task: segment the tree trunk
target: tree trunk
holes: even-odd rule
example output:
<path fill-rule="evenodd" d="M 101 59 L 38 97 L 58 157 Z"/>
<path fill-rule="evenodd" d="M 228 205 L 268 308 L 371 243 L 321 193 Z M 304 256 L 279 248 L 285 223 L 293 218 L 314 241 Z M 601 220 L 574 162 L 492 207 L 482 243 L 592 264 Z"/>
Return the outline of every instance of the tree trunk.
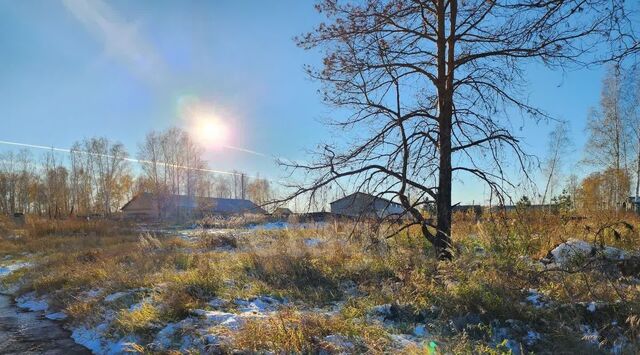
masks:
<path fill-rule="evenodd" d="M 439 260 L 452 260 L 451 245 L 451 205 L 452 183 L 451 144 L 453 105 L 453 92 L 454 48 L 455 26 L 457 7 L 457 0 L 451 0 L 450 4 L 449 25 L 450 36 L 446 37 L 446 5 L 444 0 L 438 0 L 438 37 L 437 41 L 438 73 L 438 83 L 439 133 L 438 141 L 439 147 L 439 169 L 438 196 L 436 204 L 437 212 L 437 230 L 434 242 L 434 246 Z"/>
<path fill-rule="evenodd" d="M 451 159 L 451 139 L 450 114 L 448 121 L 448 129 L 445 129 L 443 123 L 448 120 L 445 115 L 441 115 L 440 148 L 439 177 L 437 207 L 437 232 L 435 237 L 434 244 L 438 258 L 442 260 L 448 260 L 452 259 L 451 246 L 451 204 L 452 182 Z"/>
<path fill-rule="evenodd" d="M 635 193 L 636 199 L 637 199 L 640 193 L 640 135 L 639 137 L 637 150 L 638 148 L 638 153 L 636 159 L 637 159 L 636 172 L 636 184 Z M 634 207 L 634 212 L 635 210 L 635 205 Z"/>

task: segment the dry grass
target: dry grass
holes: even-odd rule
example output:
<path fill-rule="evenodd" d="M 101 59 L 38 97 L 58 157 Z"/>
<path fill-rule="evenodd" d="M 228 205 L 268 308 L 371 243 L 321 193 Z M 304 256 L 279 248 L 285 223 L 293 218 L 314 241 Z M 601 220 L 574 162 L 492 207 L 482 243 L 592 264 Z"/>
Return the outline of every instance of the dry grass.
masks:
<path fill-rule="evenodd" d="M 5 232 L 0 239 L 1 254 L 29 253 L 38 266 L 12 275 L 12 280 L 23 279 L 22 293 L 30 290 L 49 295 L 55 306 L 65 309 L 72 322 L 84 322 L 99 316 L 101 309 L 98 301 L 81 296 L 84 291 L 102 288 L 103 294 L 142 287 L 154 289 L 153 303 L 131 311 L 128 304 L 117 305 L 116 332 L 146 334 L 168 321 L 177 321 L 188 316 L 191 309 L 206 307 L 206 302 L 214 297 L 230 300 L 268 294 L 288 299 L 292 308 L 279 311 L 268 318 L 249 322 L 231 337 L 231 348 L 252 351 L 314 352 L 322 350 L 339 351 L 323 339 L 330 335 L 339 335 L 351 341 L 359 352 L 389 352 L 389 331 L 409 332 L 416 323 L 433 324 L 438 333 L 432 335 L 442 350 L 453 352 L 499 353 L 507 348 L 491 339 L 491 324 L 513 320 L 522 322 L 544 335 L 544 341 L 528 347 L 527 351 L 587 351 L 594 349 L 583 342 L 575 324 L 592 324 L 599 329 L 604 344 L 611 346 L 618 335 L 624 334 L 634 347 L 638 334 L 637 310 L 640 306 L 640 289 L 628 280 L 606 272 L 598 265 L 571 271 L 543 271 L 532 262 L 546 255 L 552 247 L 570 238 L 577 238 L 631 250 L 640 250 L 639 219 L 635 216 L 598 215 L 583 219 L 570 219 L 533 211 L 510 219 L 489 218 L 477 222 L 472 218 L 457 218 L 453 233 L 457 259 L 449 263 L 439 263 L 433 259 L 433 252 L 416 230 L 411 229 L 391 239 L 385 239 L 383 231 L 371 227 L 337 223 L 310 230 L 256 231 L 250 234 L 196 234 L 194 243 L 170 236 L 140 235 L 108 222 L 63 221 L 51 227 L 40 221 L 30 221 L 18 238 L 9 238 L 16 233 Z M 376 305 L 394 304 L 392 318 L 398 329 L 392 330 L 363 323 Z M 546 295 L 554 307 L 538 309 L 525 301 L 527 290 L 533 288 Z M 307 311 L 314 307 L 327 307 L 336 302 L 344 302 L 340 312 L 331 316 Z M 606 310 L 595 316 L 586 312 L 580 302 L 598 302 Z M 475 323 L 451 329 L 450 320 L 473 315 Z M 630 224 L 633 230 L 615 222 L 622 220 Z M 618 325 L 614 331 L 610 328 L 614 320 Z"/>
<path fill-rule="evenodd" d="M 338 316 L 329 316 L 303 312 L 287 309 L 265 319 L 256 319 L 248 321 L 242 329 L 233 335 L 233 343 L 234 347 L 252 352 L 278 351 L 284 353 L 309 353 L 321 351 L 336 352 L 382 353 L 388 344 L 389 340 L 383 327 L 361 323 Z M 342 336 L 352 346 L 342 347 L 332 342 L 328 341 L 326 336 Z"/>

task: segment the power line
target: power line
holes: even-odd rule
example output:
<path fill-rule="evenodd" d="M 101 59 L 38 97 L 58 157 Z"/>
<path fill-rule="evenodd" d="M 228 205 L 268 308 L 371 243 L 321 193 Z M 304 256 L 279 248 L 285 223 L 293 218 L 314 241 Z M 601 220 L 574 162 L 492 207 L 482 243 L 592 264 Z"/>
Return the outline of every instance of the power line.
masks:
<path fill-rule="evenodd" d="M 114 156 L 109 154 L 94 153 L 80 150 L 75 150 L 64 148 L 50 147 L 38 145 L 0 140 L 0 144 L 47 150 L 66 153 L 70 154 L 77 153 L 110 158 L 114 158 Z M 198 171 L 239 176 L 243 173 L 233 172 L 203 168 L 198 168 L 162 162 L 154 162 L 147 160 L 138 159 L 127 157 L 122 157 L 123 160 L 140 164 L 154 164 L 181 169 Z"/>

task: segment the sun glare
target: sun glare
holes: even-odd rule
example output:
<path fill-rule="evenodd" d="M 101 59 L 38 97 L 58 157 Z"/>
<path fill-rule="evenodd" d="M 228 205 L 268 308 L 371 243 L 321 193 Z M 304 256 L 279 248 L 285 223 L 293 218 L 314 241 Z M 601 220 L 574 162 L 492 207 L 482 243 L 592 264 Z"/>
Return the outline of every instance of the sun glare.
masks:
<path fill-rule="evenodd" d="M 229 131 L 226 125 L 218 119 L 214 117 L 205 117 L 207 116 L 198 118 L 198 122 L 195 129 L 196 129 L 195 135 L 200 144 L 206 147 L 216 147 L 224 145 L 228 143 Z"/>
<path fill-rule="evenodd" d="M 231 114 L 210 103 L 203 101 L 196 97 L 186 95 L 178 98 L 178 115 L 184 122 L 191 136 L 203 147 L 207 149 L 223 147 L 228 144 L 231 138 L 231 122 L 228 118 Z"/>

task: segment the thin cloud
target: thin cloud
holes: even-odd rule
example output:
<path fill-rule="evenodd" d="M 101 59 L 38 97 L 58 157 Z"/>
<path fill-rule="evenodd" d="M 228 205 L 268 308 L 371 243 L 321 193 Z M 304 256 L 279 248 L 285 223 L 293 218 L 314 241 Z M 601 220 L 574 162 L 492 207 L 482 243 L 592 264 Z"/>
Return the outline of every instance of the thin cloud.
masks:
<path fill-rule="evenodd" d="M 153 46 L 143 38 L 136 25 L 127 23 L 106 3 L 100 0 L 63 0 L 64 6 L 87 30 L 103 42 L 106 55 L 116 60 L 127 67 L 135 75 L 152 84 L 160 84 L 166 77 L 166 66 Z"/>

